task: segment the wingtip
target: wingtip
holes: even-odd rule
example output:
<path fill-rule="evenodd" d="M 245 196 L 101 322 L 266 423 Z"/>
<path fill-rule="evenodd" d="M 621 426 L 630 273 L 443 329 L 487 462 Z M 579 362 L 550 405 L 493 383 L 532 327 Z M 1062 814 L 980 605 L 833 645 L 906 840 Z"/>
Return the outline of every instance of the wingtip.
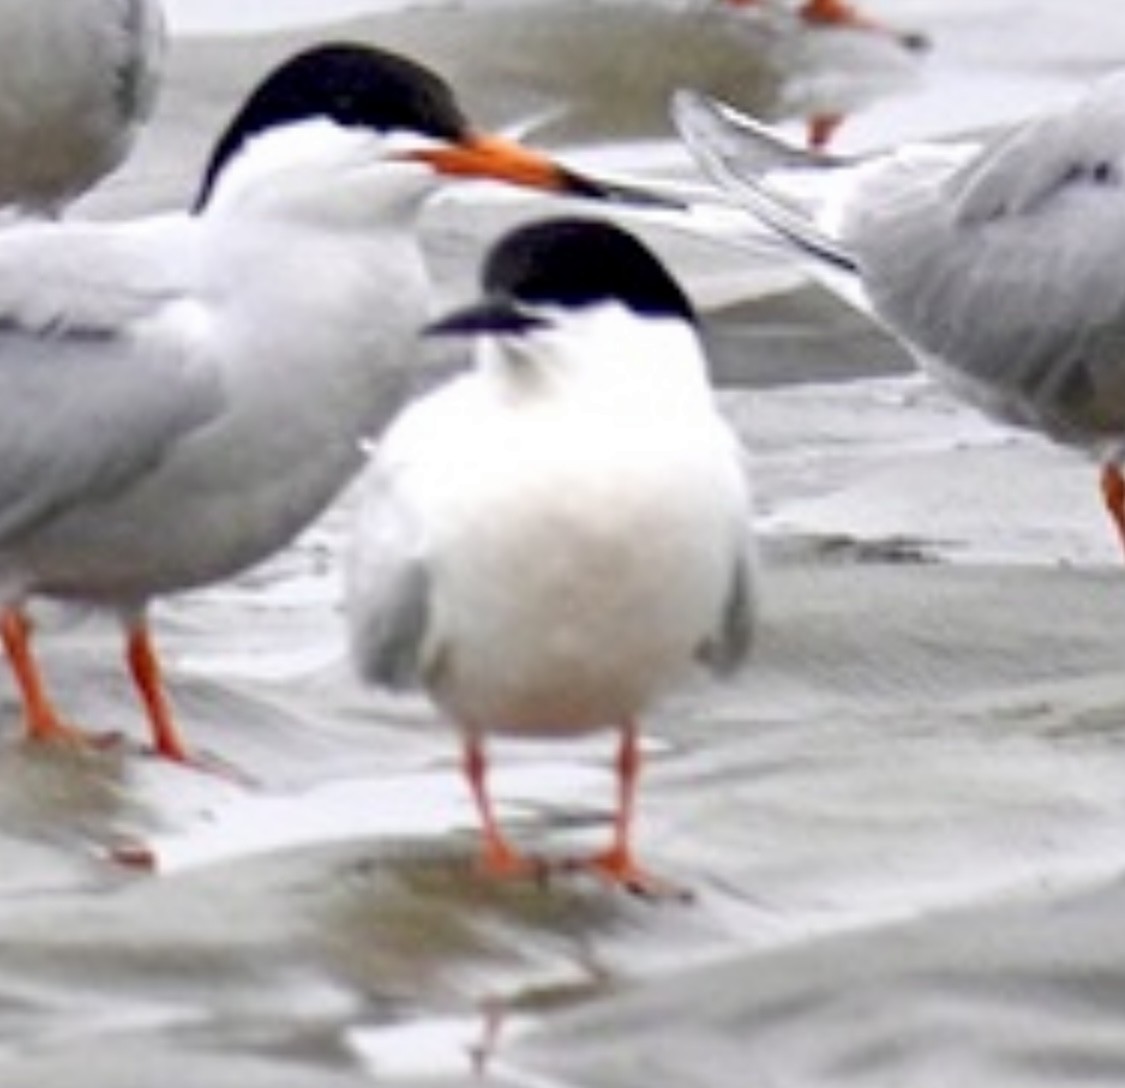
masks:
<path fill-rule="evenodd" d="M 789 144 L 764 124 L 703 93 L 681 88 L 672 97 L 672 116 L 682 139 L 706 176 L 757 217 L 798 248 L 845 271 L 855 272 L 854 260 L 838 242 L 824 234 L 805 213 L 786 204 L 770 191 L 770 176 L 776 171 L 840 166 L 842 161 Z"/>
<path fill-rule="evenodd" d="M 706 93 L 690 88 L 678 88 L 673 92 L 670 102 L 670 114 L 673 124 L 682 140 L 697 156 L 737 158 L 753 175 L 762 176 L 773 169 L 829 167 L 842 164 L 845 160 L 820 150 L 810 148 L 786 137 L 772 126 Z"/>

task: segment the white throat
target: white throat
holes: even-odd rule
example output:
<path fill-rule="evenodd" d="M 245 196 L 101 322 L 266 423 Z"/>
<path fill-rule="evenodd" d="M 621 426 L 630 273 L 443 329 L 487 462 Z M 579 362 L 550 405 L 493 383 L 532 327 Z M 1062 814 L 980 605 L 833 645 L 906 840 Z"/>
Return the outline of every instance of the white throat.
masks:
<path fill-rule="evenodd" d="M 271 218 L 350 228 L 400 221 L 411 223 L 421 204 L 440 184 L 440 179 L 424 164 L 388 157 L 386 141 L 370 129 L 345 128 L 325 119 L 315 119 L 269 130 L 249 140 L 222 169 L 204 212 L 208 217 Z"/>

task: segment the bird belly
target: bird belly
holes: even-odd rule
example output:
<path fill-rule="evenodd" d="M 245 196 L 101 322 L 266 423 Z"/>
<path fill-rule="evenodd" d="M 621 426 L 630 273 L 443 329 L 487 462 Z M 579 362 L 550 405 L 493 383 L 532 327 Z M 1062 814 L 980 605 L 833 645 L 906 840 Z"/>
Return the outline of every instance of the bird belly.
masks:
<path fill-rule="evenodd" d="M 436 699 L 456 718 L 480 728 L 513 733 L 576 733 L 614 724 L 639 713 L 684 674 L 719 613 L 730 569 L 729 525 L 709 491 L 698 487 L 693 473 L 641 473 L 613 474 L 619 485 L 606 491 L 597 474 L 544 488 L 536 502 L 514 501 L 506 508 L 479 495 L 450 540 L 449 561 L 436 571 L 437 627 L 443 632 L 430 683 Z"/>

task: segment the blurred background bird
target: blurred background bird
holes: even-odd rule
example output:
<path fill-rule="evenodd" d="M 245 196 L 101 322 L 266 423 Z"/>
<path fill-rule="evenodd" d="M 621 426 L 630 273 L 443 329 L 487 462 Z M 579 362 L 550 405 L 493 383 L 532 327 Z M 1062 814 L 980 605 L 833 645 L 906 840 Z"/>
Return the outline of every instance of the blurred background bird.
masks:
<path fill-rule="evenodd" d="M 55 215 L 123 162 L 153 108 L 159 86 L 165 48 L 165 26 L 159 0 L 0 0 L 0 191 L 0 203 L 23 213 Z"/>

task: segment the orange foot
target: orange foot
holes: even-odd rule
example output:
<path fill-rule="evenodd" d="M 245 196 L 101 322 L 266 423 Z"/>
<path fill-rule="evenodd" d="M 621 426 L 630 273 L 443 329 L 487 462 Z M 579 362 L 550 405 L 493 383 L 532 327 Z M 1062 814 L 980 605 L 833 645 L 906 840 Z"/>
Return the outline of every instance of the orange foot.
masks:
<path fill-rule="evenodd" d="M 638 864 L 629 850 L 618 847 L 612 847 L 602 852 L 585 858 L 571 859 L 563 863 L 561 867 L 568 872 L 590 872 L 607 882 L 641 898 L 659 900 L 691 901 L 694 897 L 689 889 L 655 876 Z"/>
<path fill-rule="evenodd" d="M 122 734 L 115 732 L 89 732 L 52 717 L 48 719 L 40 718 L 27 724 L 23 738 L 24 744 L 53 746 L 63 750 L 80 751 L 102 751 L 118 746 L 122 741 Z"/>
<path fill-rule="evenodd" d="M 503 838 L 488 838 L 485 842 L 476 863 L 476 871 L 484 877 L 507 880 L 529 879 L 539 883 L 546 883 L 549 875 L 548 865 L 542 859 L 522 854 L 511 847 Z"/>

